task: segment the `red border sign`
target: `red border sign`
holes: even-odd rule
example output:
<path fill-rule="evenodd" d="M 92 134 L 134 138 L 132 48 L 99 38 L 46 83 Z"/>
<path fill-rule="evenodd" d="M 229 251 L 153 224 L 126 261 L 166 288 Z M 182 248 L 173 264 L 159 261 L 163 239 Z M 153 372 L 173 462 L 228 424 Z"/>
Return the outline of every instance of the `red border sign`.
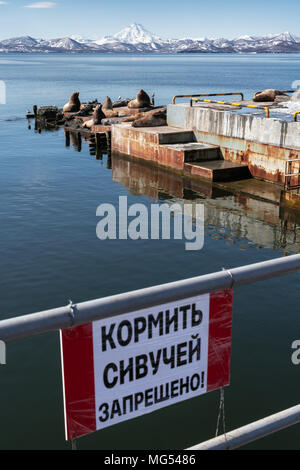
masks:
<path fill-rule="evenodd" d="M 233 290 L 227 290 L 199 296 L 101 320 L 61 331 L 62 371 L 63 375 L 66 439 L 70 440 L 175 403 L 203 394 L 229 384 L 231 339 Z"/>

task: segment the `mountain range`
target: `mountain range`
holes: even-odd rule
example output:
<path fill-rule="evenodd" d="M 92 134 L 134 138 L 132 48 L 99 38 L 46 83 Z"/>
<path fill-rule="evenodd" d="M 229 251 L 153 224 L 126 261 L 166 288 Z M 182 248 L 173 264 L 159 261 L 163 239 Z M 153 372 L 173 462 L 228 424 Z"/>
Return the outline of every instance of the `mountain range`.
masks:
<path fill-rule="evenodd" d="M 30 36 L 26 36 L 8 39 L 0 41 L 0 52 L 8 53 L 11 52 L 22 52 L 26 53 L 39 52 L 49 53 L 54 52 L 85 53 L 179 53 L 283 53 L 300 52 L 300 38 L 288 32 L 277 34 L 271 34 L 264 36 L 241 36 L 234 39 L 201 37 L 197 38 L 167 39 L 163 39 L 146 30 L 141 24 L 134 23 L 121 31 L 115 35 L 92 39 L 74 35 L 70 37 L 51 39 L 36 39 Z"/>

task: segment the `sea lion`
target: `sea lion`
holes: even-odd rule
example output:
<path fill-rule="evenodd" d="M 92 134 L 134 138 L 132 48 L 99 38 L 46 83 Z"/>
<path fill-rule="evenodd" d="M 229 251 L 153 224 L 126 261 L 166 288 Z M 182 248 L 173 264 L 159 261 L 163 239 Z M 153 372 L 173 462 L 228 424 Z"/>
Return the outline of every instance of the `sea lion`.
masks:
<path fill-rule="evenodd" d="M 133 122 L 137 120 L 138 119 L 142 118 L 144 115 L 144 113 L 138 113 L 138 114 L 127 116 L 123 119 L 123 122 Z"/>
<path fill-rule="evenodd" d="M 276 96 L 281 95 L 287 96 L 286 95 L 286 94 L 276 89 L 267 89 L 262 92 L 257 92 L 254 94 L 253 101 L 258 102 L 274 102 L 276 98 Z"/>
<path fill-rule="evenodd" d="M 151 122 L 151 117 L 153 117 L 153 123 L 155 120 L 162 119 L 165 123 L 160 125 L 166 125 L 166 106 L 162 106 L 164 107 L 157 108 L 153 110 L 145 111 L 134 115 L 130 115 L 124 118 L 122 122 L 135 122 L 140 120 L 146 118 L 149 123 Z"/>
<path fill-rule="evenodd" d="M 153 115 L 146 115 L 146 114 L 141 118 L 136 120 L 132 123 L 132 127 L 150 127 L 165 126 L 167 125 L 166 112 L 167 111 L 156 111 L 158 112 L 151 114 Z"/>
<path fill-rule="evenodd" d="M 106 109 L 111 110 L 113 109 L 113 105 L 111 100 L 109 96 L 106 96 L 106 98 L 102 106 L 103 110 Z"/>
<path fill-rule="evenodd" d="M 111 100 L 109 96 L 107 96 L 104 103 L 103 102 L 102 110 L 105 115 L 106 118 L 118 117 L 118 113 L 115 111 L 113 111 L 113 105 Z"/>
<path fill-rule="evenodd" d="M 101 120 L 105 118 L 106 117 L 104 113 L 103 114 L 102 105 L 100 104 L 96 106 L 93 113 L 92 119 L 89 120 L 85 122 L 82 126 L 84 128 L 92 128 L 94 124 L 95 125 L 101 124 Z"/>
<path fill-rule="evenodd" d="M 65 104 L 63 108 L 63 112 L 77 112 L 80 110 L 80 106 L 81 104 L 79 98 L 79 92 L 74 92 L 71 96 L 69 102 Z"/>
<path fill-rule="evenodd" d="M 130 116 L 127 118 L 125 118 L 123 122 L 132 122 L 132 127 L 148 127 L 165 126 L 167 125 L 166 112 L 166 107 L 162 107 L 153 111 L 139 113 L 134 116 Z"/>
<path fill-rule="evenodd" d="M 150 99 L 149 95 L 143 90 L 142 89 L 137 93 L 136 98 L 137 99 L 131 100 L 128 104 L 128 108 L 146 108 L 151 106 Z"/>

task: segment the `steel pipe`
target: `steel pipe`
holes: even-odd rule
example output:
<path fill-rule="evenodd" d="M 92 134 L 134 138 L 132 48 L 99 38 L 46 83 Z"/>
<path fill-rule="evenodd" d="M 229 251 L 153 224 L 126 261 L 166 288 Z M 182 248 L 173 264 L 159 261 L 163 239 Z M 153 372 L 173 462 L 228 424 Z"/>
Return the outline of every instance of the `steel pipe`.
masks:
<path fill-rule="evenodd" d="M 241 96 L 241 100 L 244 101 L 244 96 L 242 92 L 237 92 L 229 93 L 225 92 L 227 93 L 213 93 L 197 94 L 193 94 L 177 95 L 173 96 L 172 100 L 172 104 L 175 104 L 176 99 L 179 98 L 189 98 L 196 97 L 215 96 L 228 96 L 237 95 Z"/>
<path fill-rule="evenodd" d="M 270 116 L 270 110 L 268 106 L 264 107 L 256 105 L 248 105 L 242 104 L 238 102 L 214 101 L 215 100 L 205 99 L 191 98 L 190 103 L 191 108 L 193 106 L 193 102 L 200 102 L 216 104 L 220 104 L 230 106 L 245 108 L 247 108 L 264 109 L 266 113 L 266 117 L 269 118 Z"/>
<path fill-rule="evenodd" d="M 300 270 L 300 255 L 298 254 L 235 268 L 178 281 L 142 289 L 67 306 L 21 316 L 0 321 L 0 339 L 7 342 L 73 326 L 142 309 L 169 302 L 215 291 L 232 288 L 271 278 L 279 275 L 286 274 Z"/>
<path fill-rule="evenodd" d="M 229 450 L 238 448 L 259 439 L 278 431 L 296 424 L 300 422 L 300 404 L 269 416 L 234 430 L 222 435 L 199 444 L 189 448 L 188 450 Z"/>

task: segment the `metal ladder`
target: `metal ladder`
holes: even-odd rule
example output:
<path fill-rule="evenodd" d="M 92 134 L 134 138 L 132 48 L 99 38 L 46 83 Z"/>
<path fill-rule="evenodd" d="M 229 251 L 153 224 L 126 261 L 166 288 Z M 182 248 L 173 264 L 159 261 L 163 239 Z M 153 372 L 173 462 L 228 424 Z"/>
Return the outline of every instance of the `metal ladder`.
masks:
<path fill-rule="evenodd" d="M 298 167 L 297 172 L 293 172 L 292 165 L 295 161 L 296 162 L 300 162 L 300 159 L 300 158 L 296 159 L 289 159 L 285 160 L 285 164 L 284 183 L 284 189 L 287 190 L 293 189 L 300 188 L 300 184 L 299 180 L 300 174 L 300 163 L 298 165 Z M 297 180 L 297 184 L 292 184 L 292 180 L 293 176 L 295 178 L 296 176 Z"/>

